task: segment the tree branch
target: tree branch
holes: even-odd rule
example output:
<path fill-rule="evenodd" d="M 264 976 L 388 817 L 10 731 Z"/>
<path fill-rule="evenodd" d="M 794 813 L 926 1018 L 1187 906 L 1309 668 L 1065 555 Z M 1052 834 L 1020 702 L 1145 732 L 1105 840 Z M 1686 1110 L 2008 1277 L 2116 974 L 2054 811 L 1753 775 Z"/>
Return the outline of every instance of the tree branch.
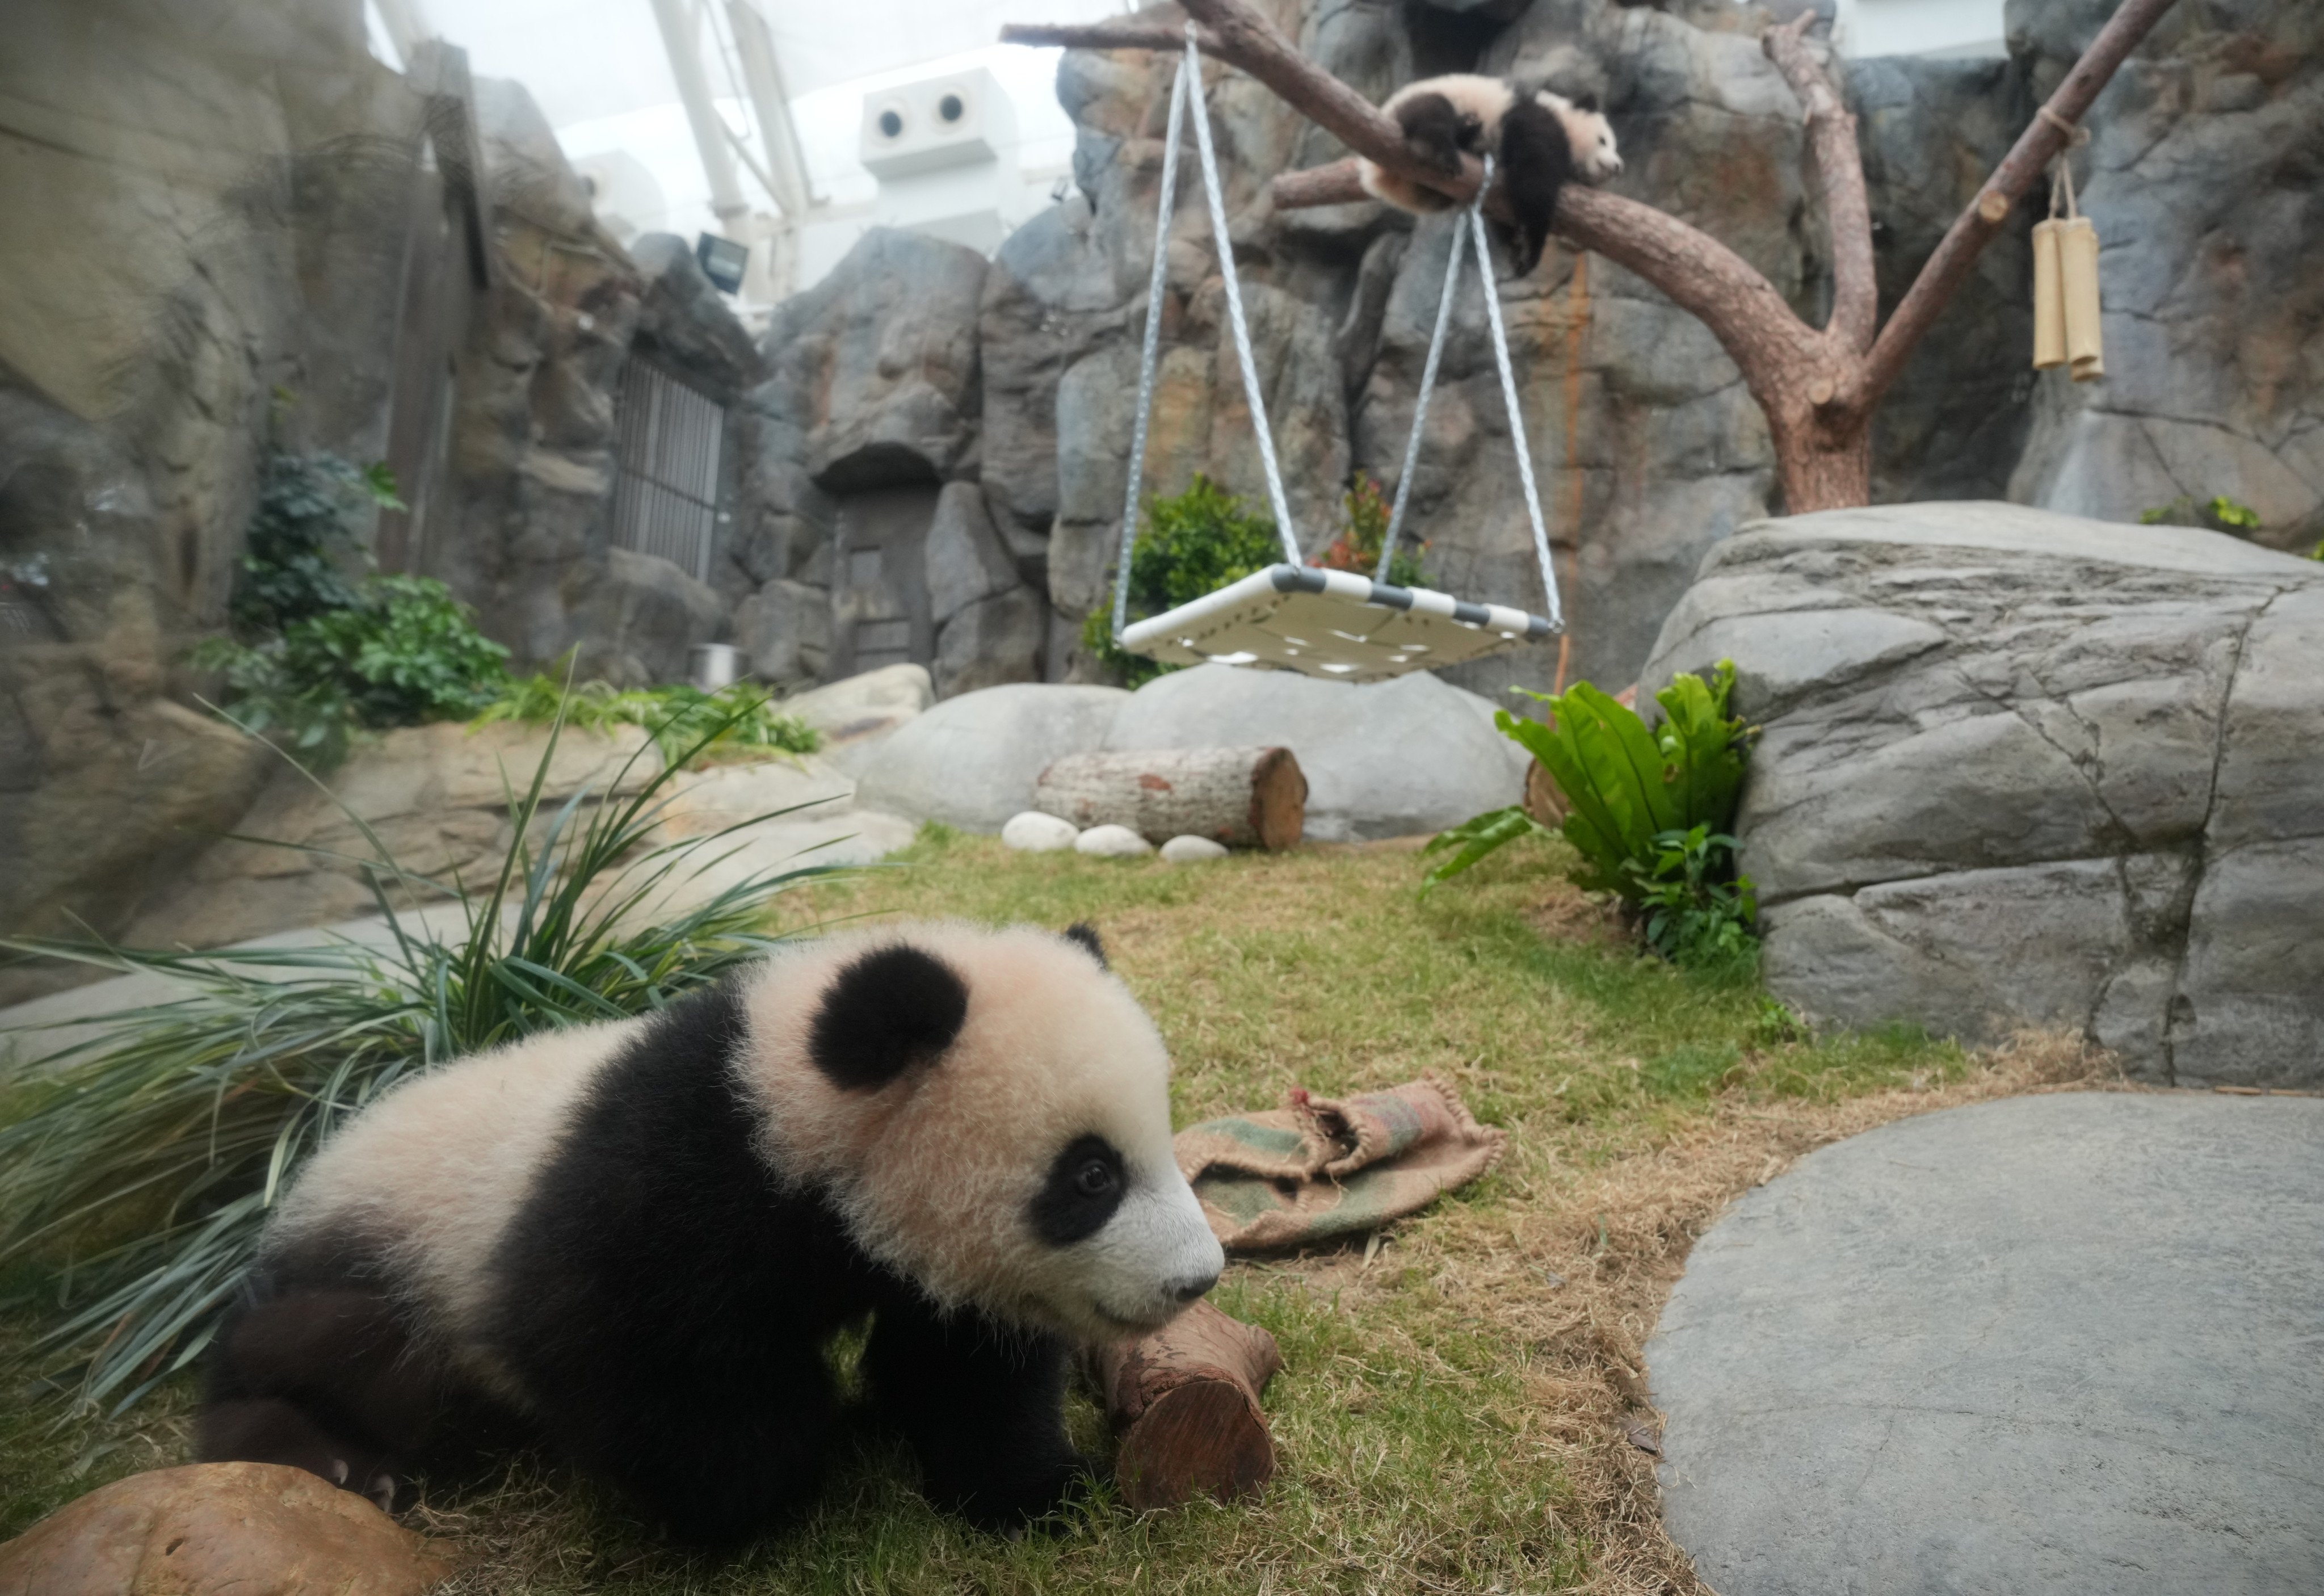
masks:
<path fill-rule="evenodd" d="M 1877 324 L 1877 290 L 1868 202 L 1855 117 L 1847 110 L 1831 78 L 1809 53 L 1803 36 L 1817 14 L 1811 9 L 1762 36 L 1763 50 L 1789 85 L 1806 113 L 1810 152 L 1821 180 L 1832 254 L 1834 287 L 1831 314 L 1824 333 L 1835 352 L 1853 360 L 1872 346 Z"/>
<path fill-rule="evenodd" d="M 1003 24 L 1000 42 L 1033 46 L 1107 51 L 1131 50 L 1174 52 L 1182 50 L 1185 41 L 1183 29 L 1163 25 L 1115 23 L 1093 24 Z M 1220 45 L 1214 36 L 1198 27 L 1196 43 L 1204 54 L 1219 54 Z"/>
<path fill-rule="evenodd" d="M 1969 273 L 1978 254 L 2006 222 L 2012 208 L 2067 143 L 2066 127 L 2078 125 L 2102 88 L 2175 0 L 2124 0 L 2045 105 L 2048 115 L 2037 115 L 1987 182 L 1977 202 L 1957 217 L 1878 336 L 1849 398 L 1852 408 L 1868 413 L 1894 383 L 1910 355 Z"/>

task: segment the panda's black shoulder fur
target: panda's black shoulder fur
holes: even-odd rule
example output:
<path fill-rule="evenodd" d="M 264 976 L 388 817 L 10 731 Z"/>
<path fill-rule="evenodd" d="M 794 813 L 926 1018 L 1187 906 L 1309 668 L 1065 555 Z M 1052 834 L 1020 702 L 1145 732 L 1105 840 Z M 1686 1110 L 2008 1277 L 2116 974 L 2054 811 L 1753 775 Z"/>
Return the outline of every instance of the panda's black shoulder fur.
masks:
<path fill-rule="evenodd" d="M 811 1499 L 839 1419 L 838 1394 L 821 1352 L 831 1333 L 871 1311 L 876 1320 L 864 1366 L 877 1406 L 917 1443 L 932 1497 L 995 1523 L 1052 1505 L 1026 1499 L 1028 1477 L 1052 1492 L 1079 1463 L 1056 1425 L 1065 1350 L 1053 1341 L 966 1316 L 948 1326 L 919 1293 L 862 1254 L 817 1192 L 781 1185 L 757 1149 L 758 1118 L 732 1065 L 748 1030 L 741 991 L 722 983 L 659 1013 L 600 1076 L 504 1236 L 495 1262 L 500 1300 L 493 1340 L 540 1408 L 553 1444 L 654 1508 L 683 1536 L 712 1543 L 741 1540 Z M 930 980 L 926 996 L 940 1010 L 959 995 Z"/>
<path fill-rule="evenodd" d="M 761 1503 L 801 1501 L 814 1489 L 837 1403 L 818 1356 L 820 1340 L 864 1305 L 871 1272 L 816 1198 L 780 1189 L 752 1146 L 756 1125 L 731 1066 L 747 1029 L 739 991 L 725 983 L 688 996 L 655 1015 L 599 1076 L 502 1239 L 493 1267 L 497 1302 L 489 1340 L 538 1407 L 549 1442 L 578 1463 L 644 1498 L 688 1538 L 724 1541 L 747 1533 Z M 736 1430 L 733 1414 L 781 1413 L 787 1423 Z"/>

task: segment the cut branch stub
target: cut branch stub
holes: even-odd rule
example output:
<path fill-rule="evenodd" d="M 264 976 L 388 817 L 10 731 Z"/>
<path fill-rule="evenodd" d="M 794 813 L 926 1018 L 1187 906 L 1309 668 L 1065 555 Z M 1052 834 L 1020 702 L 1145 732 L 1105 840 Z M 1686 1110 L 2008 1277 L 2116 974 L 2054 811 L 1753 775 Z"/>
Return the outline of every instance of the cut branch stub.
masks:
<path fill-rule="evenodd" d="M 1263 1329 L 1237 1321 L 1204 1300 L 1160 1331 L 1139 1341 L 1093 1348 L 1089 1360 L 1113 1426 L 1121 1435 L 1115 1472 L 1126 1500 L 1139 1511 L 1177 1506 L 1200 1492 L 1222 1501 L 1258 1494 L 1275 1471 L 1271 1435 L 1258 1398 L 1284 1362 L 1273 1337 Z"/>

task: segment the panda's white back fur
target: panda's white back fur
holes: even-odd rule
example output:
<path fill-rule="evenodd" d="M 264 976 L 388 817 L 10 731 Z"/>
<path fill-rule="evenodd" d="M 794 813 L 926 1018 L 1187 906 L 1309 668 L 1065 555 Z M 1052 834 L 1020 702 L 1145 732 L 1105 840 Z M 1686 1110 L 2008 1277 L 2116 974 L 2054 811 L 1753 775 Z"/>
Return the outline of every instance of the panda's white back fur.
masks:
<path fill-rule="evenodd" d="M 327 1232 L 352 1232 L 374 1241 L 388 1261 L 393 1287 L 450 1358 L 503 1398 L 521 1404 L 522 1394 L 488 1352 L 484 1332 L 493 1293 L 492 1257 L 590 1083 L 643 1023 L 633 1019 L 547 1033 L 454 1062 L 404 1082 L 358 1114 L 308 1164 L 290 1187 L 267 1232 L 270 1249 L 289 1248 Z"/>
<path fill-rule="evenodd" d="M 1507 80 L 1480 74 L 1446 74 L 1409 83 L 1383 101 L 1380 109 L 1392 119 L 1413 100 L 1425 94 L 1439 94 L 1451 102 L 1455 110 L 1477 117 L 1487 141 L 1515 102 L 1515 89 Z M 1425 213 L 1448 208 L 1452 201 L 1440 192 L 1384 168 L 1366 157 L 1359 159 L 1359 178 L 1364 189 L 1377 198 L 1407 211 Z"/>

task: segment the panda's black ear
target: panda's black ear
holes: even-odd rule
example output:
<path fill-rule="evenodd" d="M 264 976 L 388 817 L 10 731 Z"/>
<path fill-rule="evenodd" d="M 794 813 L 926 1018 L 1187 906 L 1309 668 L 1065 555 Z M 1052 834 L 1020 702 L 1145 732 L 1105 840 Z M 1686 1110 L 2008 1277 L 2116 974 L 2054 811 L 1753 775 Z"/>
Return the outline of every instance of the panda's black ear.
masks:
<path fill-rule="evenodd" d="M 1064 934 L 1065 938 L 1085 948 L 1102 968 L 1111 968 L 1109 961 L 1096 928 L 1087 921 L 1077 923 L 1068 927 Z"/>
<path fill-rule="evenodd" d="M 816 1067 L 835 1084 L 845 1090 L 869 1090 L 884 1085 L 912 1066 L 933 1060 L 954 1041 L 965 1019 L 970 994 L 960 976 L 939 958 L 918 947 L 901 943 L 866 953 L 842 969 L 824 998 L 811 1028 L 810 1054 Z"/>
<path fill-rule="evenodd" d="M 1593 93 L 1585 92 L 1572 97 L 1570 103 L 1578 110 L 1586 113 L 1597 113 L 1600 109 L 1600 103 L 1597 96 Z"/>

